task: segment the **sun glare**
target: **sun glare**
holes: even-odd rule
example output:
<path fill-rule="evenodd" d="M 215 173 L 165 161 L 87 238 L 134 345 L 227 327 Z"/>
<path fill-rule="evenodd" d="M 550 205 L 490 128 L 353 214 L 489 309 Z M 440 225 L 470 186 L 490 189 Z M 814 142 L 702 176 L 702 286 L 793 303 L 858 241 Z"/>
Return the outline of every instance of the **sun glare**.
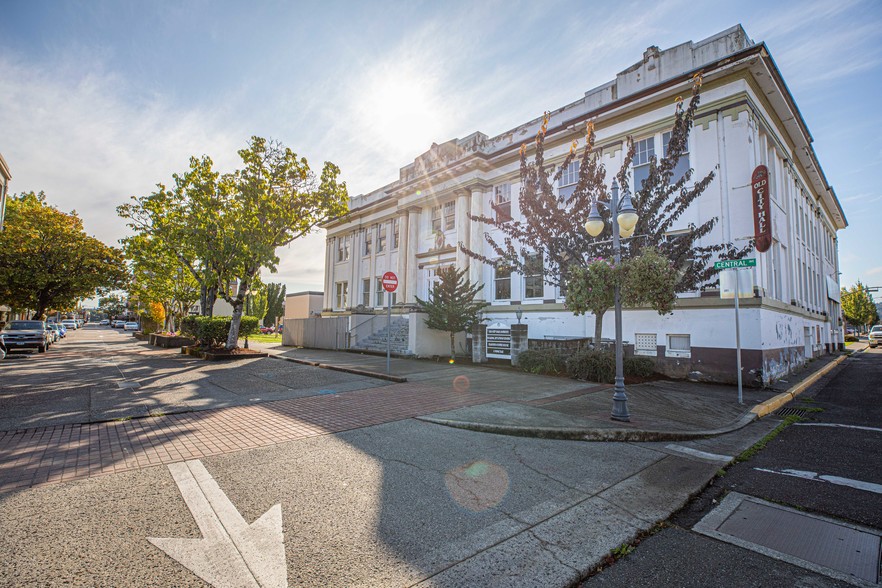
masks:
<path fill-rule="evenodd" d="M 411 149 L 427 149 L 432 141 L 440 142 L 450 138 L 440 136 L 443 132 L 443 109 L 432 91 L 432 81 L 423 76 L 415 75 L 405 75 L 399 72 L 388 72 L 372 79 L 363 100 L 363 114 L 370 120 L 364 121 L 374 132 L 374 136 L 388 144 Z"/>

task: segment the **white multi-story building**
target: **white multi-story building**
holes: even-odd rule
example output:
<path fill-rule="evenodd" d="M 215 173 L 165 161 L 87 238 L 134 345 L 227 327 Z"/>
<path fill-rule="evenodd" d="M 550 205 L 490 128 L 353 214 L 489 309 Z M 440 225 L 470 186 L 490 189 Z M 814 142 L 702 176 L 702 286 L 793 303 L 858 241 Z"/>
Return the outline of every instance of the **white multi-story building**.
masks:
<path fill-rule="evenodd" d="M 694 179 L 714 171 L 714 180 L 679 221 L 681 228 L 716 216 L 720 221 L 701 244 L 730 242 L 743 247 L 755 234 L 751 176 L 760 164 L 768 167 L 772 245 L 766 252 L 754 252 L 756 297 L 740 300 L 744 369 L 769 382 L 795 366 L 841 344 L 837 231 L 847 227 L 845 215 L 818 162 L 806 124 L 765 44 L 752 42 L 739 25 L 699 42 L 690 42 L 665 50 L 649 47 L 642 60 L 578 100 L 551 112 L 545 144 L 547 164 L 563 161 L 574 138 L 581 139 L 586 121 L 594 121 L 598 148 L 610 177 L 622 164 L 627 136 L 637 143 L 631 181 L 645 177 L 650 154 L 662 155 L 673 123 L 675 97 L 689 95 L 695 73 L 703 78 L 701 102 L 681 165 L 695 168 Z M 566 310 L 560 291 L 537 276 L 505 273 L 468 257 L 457 245 L 491 254 L 483 235 L 489 228 L 469 220 L 469 215 L 519 214 L 519 147 L 532 141 L 542 121 L 538 118 L 491 138 L 479 132 L 432 147 L 400 170 L 399 179 L 372 192 L 351 198 L 350 213 L 328 224 L 323 316 L 336 316 L 380 312 L 387 303 L 380 279 L 386 270 L 396 272 L 400 285 L 392 300 L 396 314 L 410 316 L 416 296 L 426 298 L 438 268 L 449 265 L 467 269 L 471 282 L 484 284 L 483 298 L 491 304 L 484 313 L 491 323 L 511 324 L 520 309 L 532 340 L 590 337 L 594 331 L 594 315 L 576 316 Z M 674 314 L 661 316 L 649 309 L 625 309 L 623 331 L 631 352 L 653 356 L 668 373 L 728 381 L 735 378 L 735 342 L 733 300 L 720 299 L 718 290 L 681 293 Z M 557 190 L 571 190 L 576 173 L 563 173 Z M 612 312 L 605 314 L 604 336 L 613 336 Z"/>

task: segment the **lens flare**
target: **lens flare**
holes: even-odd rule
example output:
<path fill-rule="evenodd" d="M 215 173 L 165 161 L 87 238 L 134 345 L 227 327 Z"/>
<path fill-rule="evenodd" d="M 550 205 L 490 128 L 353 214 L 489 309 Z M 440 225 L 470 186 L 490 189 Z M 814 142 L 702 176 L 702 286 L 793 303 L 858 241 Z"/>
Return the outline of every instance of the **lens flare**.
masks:
<path fill-rule="evenodd" d="M 453 379 L 453 387 L 455 391 L 462 393 L 468 391 L 470 387 L 470 381 L 468 377 L 463 375 L 460 375 Z"/>
<path fill-rule="evenodd" d="M 461 506 L 473 512 L 480 512 L 496 506 L 501 502 L 507 493 L 509 485 L 509 478 L 505 469 L 494 463 L 480 460 L 459 467 L 445 474 L 445 483 L 449 493 L 455 502 Z"/>

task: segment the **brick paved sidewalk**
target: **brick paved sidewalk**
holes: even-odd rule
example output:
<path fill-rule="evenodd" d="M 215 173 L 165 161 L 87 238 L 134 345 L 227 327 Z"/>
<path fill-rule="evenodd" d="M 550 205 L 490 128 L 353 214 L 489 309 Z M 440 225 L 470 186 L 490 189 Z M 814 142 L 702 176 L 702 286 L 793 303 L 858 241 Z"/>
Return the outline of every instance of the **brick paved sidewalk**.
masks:
<path fill-rule="evenodd" d="M 0 492 L 43 484 L 80 479 L 111 473 L 271 445 L 297 439 L 339 432 L 498 400 L 491 396 L 432 385 L 405 383 L 358 391 L 285 400 L 254 405 L 210 410 L 128 421 L 36 428 L 0 433 Z"/>

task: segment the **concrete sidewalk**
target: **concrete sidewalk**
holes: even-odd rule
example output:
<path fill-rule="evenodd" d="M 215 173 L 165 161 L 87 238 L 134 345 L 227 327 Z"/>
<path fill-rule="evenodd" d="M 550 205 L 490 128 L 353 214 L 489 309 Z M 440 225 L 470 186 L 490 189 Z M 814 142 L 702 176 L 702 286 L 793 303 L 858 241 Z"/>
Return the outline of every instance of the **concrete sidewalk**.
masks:
<path fill-rule="evenodd" d="M 451 385 L 457 390 L 488 395 L 488 402 L 419 417 L 423 421 L 484 432 L 557 439 L 644 441 L 684 440 L 721 434 L 735 430 L 776 410 L 844 360 L 845 354 L 826 356 L 813 361 L 800 371 L 768 389 L 743 388 L 743 404 L 738 403 L 737 386 L 663 380 L 627 386 L 628 403 L 631 419 L 628 423 L 610 420 L 613 390 L 611 385 L 582 382 L 566 378 L 530 375 L 510 367 L 467 364 L 454 364 L 414 359 L 392 358 L 388 374 L 384 356 L 339 351 L 306 349 L 267 345 L 260 347 L 276 358 L 359 374 L 439 385 Z"/>

